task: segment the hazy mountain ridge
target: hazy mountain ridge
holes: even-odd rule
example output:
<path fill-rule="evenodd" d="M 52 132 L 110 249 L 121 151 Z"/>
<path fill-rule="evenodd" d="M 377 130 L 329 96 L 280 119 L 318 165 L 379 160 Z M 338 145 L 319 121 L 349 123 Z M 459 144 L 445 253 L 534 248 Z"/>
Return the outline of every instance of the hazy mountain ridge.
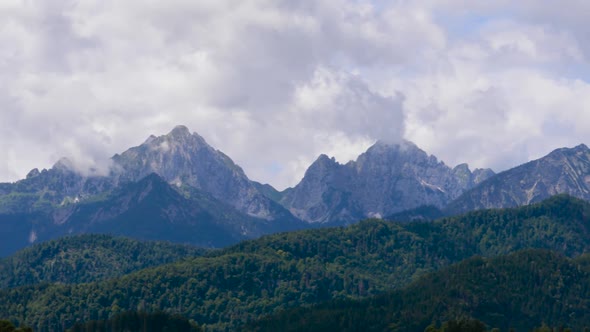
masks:
<path fill-rule="evenodd" d="M 36 207 L 30 201 L 48 208 L 82 200 L 107 192 L 122 184 L 138 181 L 152 173 L 157 174 L 181 190 L 186 187 L 193 187 L 233 206 L 238 210 L 258 218 L 270 220 L 275 219 L 275 215 L 285 215 L 284 209 L 261 193 L 254 182 L 249 180 L 241 168 L 226 155 L 208 145 L 202 137 L 195 133 L 191 133 L 185 126 L 177 126 L 170 133 L 157 137 L 152 135 L 143 144 L 131 148 L 120 154 L 113 156 L 110 171 L 105 175 L 83 175 L 76 171 L 74 166 L 65 158 L 60 160 L 49 170 L 32 170 L 26 178 L 13 183 L 0 183 L 0 212 L 28 212 Z M 24 202 L 19 206 L 15 203 L 10 205 L 1 203 L 11 200 Z"/>
<path fill-rule="evenodd" d="M 443 214 L 447 215 L 479 209 L 517 206 L 539 201 L 559 193 L 567 193 L 583 199 L 590 199 L 590 152 L 584 144 L 572 149 L 559 149 L 542 158 L 496 175 L 489 169 L 470 170 L 466 163 L 452 168 L 407 140 L 396 144 L 376 143 L 354 161 L 342 164 L 323 154 L 309 168 L 299 184 L 282 192 L 249 179 L 241 168 L 226 155 L 207 144 L 202 137 L 183 126 L 177 126 L 170 133 L 156 137 L 152 135 L 142 144 L 114 156 L 108 174 L 94 173 L 83 175 L 76 171 L 74 165 L 66 159 L 59 160 L 50 170 L 32 170 L 25 179 L 9 184 L 0 184 L 0 220 L 3 224 L 0 236 L 7 243 L 0 254 L 9 253 L 28 244 L 71 233 L 90 232 L 108 232 L 141 238 L 162 239 L 211 246 L 220 246 L 265 234 L 302 228 L 353 223 L 364 218 L 397 216 L 405 220 L 421 219 L 428 220 Z M 154 198 L 152 214 L 140 214 L 141 198 L 128 196 L 135 184 L 154 173 L 168 184 L 150 182 L 162 191 L 158 199 Z M 134 230 L 132 222 L 146 223 Z M 200 235 L 188 235 L 198 229 Z"/>
<path fill-rule="evenodd" d="M 431 219 L 429 215 L 439 216 L 435 209 L 439 209 L 442 215 L 452 215 L 481 209 L 514 207 L 539 202 L 554 195 L 565 193 L 586 200 L 590 200 L 590 149 L 584 144 L 571 148 L 559 148 L 544 157 L 496 174 L 489 169 L 470 170 L 467 164 L 460 164 L 452 169 L 409 142 L 391 145 L 378 142 L 355 160 L 342 165 L 326 155 L 321 155 L 309 168 L 299 184 L 283 192 L 280 200 L 293 214 L 306 221 L 331 224 L 346 223 L 369 217 L 392 217 L 399 216 L 403 219 Z M 431 212 L 422 215 L 426 210 Z"/>
<path fill-rule="evenodd" d="M 68 234 L 77 234 L 92 233 L 121 235 L 140 239 L 169 241 L 209 247 L 222 247 L 247 239 L 282 230 L 290 230 L 302 227 L 301 223 L 293 222 L 289 219 L 268 221 L 247 215 L 195 188 L 184 194 L 178 191 L 156 174 L 152 173 L 137 182 L 129 182 L 122 184 L 100 198 L 69 204 L 46 211 L 18 214 L 0 214 L 0 219 L 7 227 L 0 229 L 0 238 L 4 243 L 0 255 L 8 254 L 31 243 L 48 240 Z"/>
<path fill-rule="evenodd" d="M 108 233 L 135 237 L 141 239 L 164 240 L 210 247 L 227 245 L 233 242 L 246 238 L 249 232 L 245 231 L 241 234 L 224 227 L 225 217 L 219 214 L 228 207 L 217 202 L 218 206 L 211 206 L 205 207 L 197 200 L 190 200 L 184 197 L 156 174 L 152 173 L 138 181 L 119 187 L 105 200 L 96 202 L 81 204 L 73 204 L 59 211 L 66 214 L 67 218 L 58 224 L 59 228 L 70 234 L 91 233 Z M 233 219 L 232 221 L 242 223 L 253 222 L 246 216 L 240 216 L 242 220 Z"/>
<path fill-rule="evenodd" d="M 582 144 L 572 148 L 562 148 L 554 150 L 546 156 L 500 173 L 468 191 L 446 207 L 447 214 L 452 214 L 486 208 L 514 207 L 538 202 L 557 194 L 565 193 L 586 200 L 590 200 L 590 150 L 586 145 Z"/>
<path fill-rule="evenodd" d="M 301 182 L 293 188 L 285 192 L 280 202 L 296 216 L 309 222 L 330 222 L 337 221 L 348 223 L 364 218 L 389 215 L 423 205 L 431 205 L 442 208 L 466 191 L 494 174 L 491 170 L 478 169 L 471 172 L 466 164 L 462 164 L 452 169 L 432 155 L 428 155 L 411 142 L 405 141 L 398 144 L 387 144 L 379 141 L 356 159 L 345 164 L 341 164 L 323 154 L 310 166 Z"/>
<path fill-rule="evenodd" d="M 116 183 L 110 178 L 103 176 L 84 176 L 69 166 L 67 159 L 62 159 L 55 164 L 50 170 L 44 169 L 41 171 L 35 169 L 30 172 L 25 179 L 20 180 L 13 183 L 2 183 L 0 186 L 0 213 L 19 213 L 43 210 L 48 210 L 71 203 L 75 203 L 108 192 L 116 187 Z"/>
<path fill-rule="evenodd" d="M 157 137 L 151 136 L 142 144 L 113 157 L 109 175 L 84 175 L 75 170 L 74 165 L 66 159 L 61 159 L 49 170 L 32 170 L 25 179 L 12 183 L 0 183 L 0 221 L 4 226 L 0 232 L 0 238 L 5 244 L 0 251 L 0 255 L 5 255 L 30 243 L 51 239 L 61 235 L 87 232 L 110 233 L 144 239 L 165 240 L 207 246 L 222 246 L 232 244 L 240 240 L 274 232 L 302 228 L 303 224 L 279 204 L 261 193 L 256 184 L 248 179 L 241 168 L 222 152 L 212 149 L 199 134 L 191 134 L 185 126 L 177 126 L 168 134 Z M 151 206 L 142 201 L 151 197 Z"/>

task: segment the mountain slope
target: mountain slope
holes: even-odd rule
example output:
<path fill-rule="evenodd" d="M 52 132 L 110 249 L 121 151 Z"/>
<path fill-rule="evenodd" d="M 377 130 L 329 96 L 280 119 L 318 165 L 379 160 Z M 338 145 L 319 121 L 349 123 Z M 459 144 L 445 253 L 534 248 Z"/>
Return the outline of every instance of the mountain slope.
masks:
<path fill-rule="evenodd" d="M 371 296 L 404 286 L 418 277 L 474 255 L 492 256 L 526 248 L 540 248 L 549 249 L 573 257 L 590 251 L 590 204 L 567 196 L 558 196 L 542 203 L 515 209 L 481 211 L 428 223 L 401 224 L 372 220 L 342 228 L 329 228 L 278 234 L 244 242 L 229 248 L 214 252 L 207 256 L 144 270 L 117 279 L 83 285 L 32 286 L 0 291 L 0 315 L 35 326 L 42 325 L 56 328 L 82 320 L 104 319 L 118 310 L 163 310 L 182 314 L 214 330 L 235 329 L 240 325 L 273 311 L 340 298 Z"/>
<path fill-rule="evenodd" d="M 248 179 L 243 170 L 226 155 L 208 145 L 202 137 L 195 133 L 191 133 L 185 126 L 177 126 L 169 134 L 158 137 L 152 136 L 141 145 L 130 149 L 113 157 L 116 171 L 119 177 L 119 181 L 136 181 L 152 173 L 156 173 L 168 182 L 181 188 L 185 186 L 191 187 L 201 190 L 247 214 L 264 219 L 271 220 L 288 217 L 289 213 L 281 206 L 261 193 L 253 182 Z"/>
<path fill-rule="evenodd" d="M 280 202 L 299 218 L 311 222 L 340 222 L 349 223 L 363 218 L 389 215 L 423 205 L 431 205 L 441 208 L 453 199 L 457 198 L 461 193 L 493 175 L 492 170 L 477 170 L 472 173 L 465 163 L 452 169 L 440 162 L 433 156 L 429 156 L 411 142 L 406 141 L 394 145 L 378 142 L 355 160 L 343 165 L 323 154 L 310 166 L 301 182 L 293 188 L 284 192 Z"/>
<path fill-rule="evenodd" d="M 446 209 L 448 214 L 453 214 L 487 208 L 514 207 L 538 202 L 557 194 L 564 193 L 590 201 L 590 149 L 583 144 L 573 148 L 563 148 L 555 150 L 543 158 L 529 162 L 498 174 L 465 193 L 451 203 Z"/>
<path fill-rule="evenodd" d="M 18 252 L 11 256 L 0 260 L 0 288 L 4 288 L 43 283 L 83 283 L 121 276 L 128 273 L 149 267 L 165 264 L 185 258 L 199 256 L 207 251 L 199 248 L 163 242 L 146 242 L 107 235 L 82 235 L 66 237 L 36 245 Z"/>
<path fill-rule="evenodd" d="M 90 233 L 109 234 L 132 237 L 136 239 L 169 241 L 207 247 L 223 247 L 239 241 L 282 230 L 292 229 L 301 225 L 295 222 L 278 220 L 270 221 L 249 216 L 195 188 L 183 195 L 157 175 L 152 173 L 138 182 L 129 182 L 121 185 L 103 197 L 66 205 L 46 211 L 21 214 L 0 215 L 0 221 L 5 227 L 0 228 L 0 239 L 4 244 L 0 251 L 0 255 L 7 255 L 30 244 L 49 240 L 68 234 L 84 234 Z"/>
<path fill-rule="evenodd" d="M 250 181 L 239 166 L 224 154 L 208 145 L 202 137 L 195 133 L 191 134 L 185 126 L 177 126 L 169 134 L 157 137 L 151 135 L 145 143 L 113 157 L 110 172 L 105 174 L 94 171 L 84 175 L 76 171 L 75 165 L 66 159 L 59 160 L 50 170 L 32 170 L 25 179 L 12 183 L 0 183 L 0 241 L 4 242 L 0 250 L 0 257 L 11 253 L 30 244 L 55 238 L 63 235 L 94 232 L 118 234 L 142 239 L 165 240 L 207 246 L 223 246 L 235 243 L 240 240 L 276 232 L 303 228 L 305 224 L 293 216 L 289 211 L 262 192 L 279 194 L 273 188 Z M 156 173 L 165 181 L 146 180 Z"/>
<path fill-rule="evenodd" d="M 518 331 L 529 331 L 543 324 L 568 327 L 578 331 L 590 326 L 590 315 L 587 309 L 590 304 L 590 272 L 579 267 L 576 261 L 542 250 L 527 250 L 490 259 L 472 258 L 423 277 L 402 290 L 360 301 L 336 301 L 313 307 L 293 309 L 262 320 L 242 330 L 247 331 L 322 331 L 385 331 L 389 330 L 422 332 L 432 323 L 464 317 L 471 317 L 482 321 L 488 325 L 506 331 L 512 328 Z"/>
<path fill-rule="evenodd" d="M 37 168 L 30 171 L 26 178 L 13 183 L 0 183 L 0 214 L 18 214 L 45 211 L 70 203 L 84 200 L 111 191 L 115 186 L 113 180 L 107 177 L 96 175 L 84 176 L 75 170 L 71 162 L 64 158 L 59 161 L 49 170 L 44 169 L 40 172 Z"/>
<path fill-rule="evenodd" d="M 129 184 L 117 190 L 107 200 L 84 204 L 74 205 L 66 211 L 68 218 L 64 221 L 58 221 L 59 227 L 69 233 L 109 233 L 119 235 L 130 236 L 141 239 L 174 241 L 180 243 L 189 243 L 204 246 L 223 246 L 243 238 L 241 234 L 225 229 L 221 223 L 225 222 L 222 216 L 214 214 L 221 212 L 203 208 L 195 201 L 188 200 L 175 190 L 165 181 L 156 174 L 150 174 L 138 182 Z"/>

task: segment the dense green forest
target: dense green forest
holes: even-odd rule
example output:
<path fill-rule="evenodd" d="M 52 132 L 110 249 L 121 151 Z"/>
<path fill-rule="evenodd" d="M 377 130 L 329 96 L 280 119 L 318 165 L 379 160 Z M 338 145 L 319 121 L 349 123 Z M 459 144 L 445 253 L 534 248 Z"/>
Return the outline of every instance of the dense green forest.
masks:
<path fill-rule="evenodd" d="M 75 324 L 68 332 L 178 332 L 198 332 L 203 331 L 196 324 L 181 316 L 168 314 L 161 312 L 151 313 L 130 311 L 118 314 L 108 320 L 101 320 Z"/>
<path fill-rule="evenodd" d="M 39 332 L 68 327 L 79 321 L 102 320 L 128 310 L 162 311 L 183 315 L 213 330 L 231 330 L 242 324 L 285 309 L 337 299 L 342 300 L 376 295 L 404 286 L 423 275 L 475 255 L 492 256 L 509 253 L 524 248 L 546 248 L 573 258 L 590 250 L 589 222 L 590 204 L 565 196 L 557 196 L 540 204 L 513 209 L 481 211 L 428 223 L 401 224 L 372 219 L 349 227 L 312 230 L 279 234 L 241 243 L 227 249 L 212 252 L 207 255 L 140 271 L 118 278 L 80 285 L 46 284 L 0 290 L 0 316 L 31 325 Z"/>
<path fill-rule="evenodd" d="M 434 331 L 440 321 L 451 320 L 457 317 L 475 318 L 486 324 L 489 329 L 528 331 L 542 323 L 551 326 L 569 327 L 579 332 L 590 325 L 590 271 L 583 268 L 576 261 L 545 250 L 525 250 L 510 255 L 487 259 L 479 257 L 472 258 L 424 276 L 404 289 L 362 300 L 338 300 L 315 306 L 288 310 L 262 320 L 240 330 L 249 331 L 316 331 L 320 332 L 341 331 Z M 483 329 L 472 326 L 474 331 Z"/>
<path fill-rule="evenodd" d="M 0 260 L 0 288 L 12 287 L 42 283 L 82 283 L 101 280 L 116 277 L 149 267 L 156 266 L 177 261 L 183 258 L 199 256 L 206 252 L 206 250 L 190 246 L 160 242 L 139 241 L 121 237 L 115 237 L 107 235 L 79 235 L 46 242 L 23 250 L 12 256 Z"/>
<path fill-rule="evenodd" d="M 401 211 L 401 212 L 383 218 L 389 220 L 394 220 L 399 222 L 422 221 L 432 221 L 444 217 L 445 215 L 443 211 L 436 207 L 431 205 L 424 205 L 413 209 Z"/>
<path fill-rule="evenodd" d="M 7 320 L 0 320 L 0 332 L 33 332 L 33 330 L 29 327 L 16 327 L 11 321 Z"/>

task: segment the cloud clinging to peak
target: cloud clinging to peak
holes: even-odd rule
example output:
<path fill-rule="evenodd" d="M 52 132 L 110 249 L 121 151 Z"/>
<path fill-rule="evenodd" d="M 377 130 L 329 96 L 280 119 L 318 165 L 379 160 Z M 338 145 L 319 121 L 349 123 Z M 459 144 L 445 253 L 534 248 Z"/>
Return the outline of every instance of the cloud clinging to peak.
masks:
<path fill-rule="evenodd" d="M 297 183 L 308 165 L 321 153 L 335 155 L 341 162 L 353 158 L 377 139 L 395 142 L 405 137 L 452 165 L 465 161 L 479 167 L 489 166 L 499 170 L 545 154 L 552 148 L 590 141 L 589 91 L 587 5 L 578 1 L 555 4 L 533 1 L 484 3 L 458 0 L 432 1 L 367 1 L 349 0 L 283 1 L 256 0 L 242 1 L 137 1 L 11 0 L 0 3 L 0 122 L 2 158 L 0 180 L 12 181 L 22 177 L 33 167 L 48 167 L 64 155 L 86 169 L 133 145 L 143 142 L 151 134 L 164 134 L 177 124 L 184 124 L 239 163 L 251 178 L 283 188 Z"/>

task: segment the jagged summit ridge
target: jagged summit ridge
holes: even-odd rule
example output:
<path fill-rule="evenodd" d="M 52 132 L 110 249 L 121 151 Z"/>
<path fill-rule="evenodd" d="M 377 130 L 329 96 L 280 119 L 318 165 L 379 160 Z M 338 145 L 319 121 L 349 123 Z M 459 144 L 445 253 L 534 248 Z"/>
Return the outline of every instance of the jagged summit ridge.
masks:
<path fill-rule="evenodd" d="M 300 218 L 309 222 L 327 222 L 337 220 L 345 223 L 368 217 L 388 215 L 422 205 L 431 205 L 442 207 L 465 191 L 493 174 L 492 170 L 471 172 L 466 164 L 451 169 L 435 157 L 428 154 L 409 141 L 392 144 L 378 141 L 355 160 L 343 165 L 338 163 L 332 158 L 322 155 L 310 166 L 301 182 L 297 186 L 286 192 L 281 201 L 294 214 Z"/>
<path fill-rule="evenodd" d="M 136 181 L 152 173 L 156 173 L 170 183 L 180 188 L 187 186 L 201 190 L 224 202 L 228 203 L 239 210 L 253 216 L 266 219 L 274 219 L 277 209 L 284 209 L 261 193 L 240 167 L 233 162 L 228 156 L 210 146 L 205 139 L 196 133 L 191 133 L 186 126 L 177 126 L 166 135 L 158 136 L 151 136 L 142 144 L 113 157 L 114 164 L 118 169 L 119 181 Z"/>
<path fill-rule="evenodd" d="M 103 198 L 120 188 L 139 181 L 153 173 L 162 178 L 185 196 L 206 194 L 240 212 L 256 218 L 265 224 L 271 221 L 290 229 L 289 223 L 298 224 L 298 220 L 291 215 L 285 208 L 262 194 L 254 182 L 250 181 L 242 169 L 223 153 L 213 148 L 198 133 L 191 133 L 186 126 L 176 126 L 168 134 L 157 136 L 151 135 L 141 144 L 111 157 L 110 172 L 104 173 L 79 173 L 74 164 L 66 158 L 62 158 L 50 170 L 32 170 L 27 178 L 13 183 L 0 184 L 0 195 L 10 195 L 18 199 L 9 198 L 3 201 L 10 203 L 3 205 L 0 199 L 0 213 L 28 213 L 39 210 L 48 211 L 61 208 L 68 205 L 82 203 L 93 197 Z M 67 218 L 67 214 L 62 211 L 51 221 L 60 225 Z"/>
<path fill-rule="evenodd" d="M 191 134 L 190 130 L 184 125 L 178 125 L 174 127 L 168 135 L 177 136 L 187 136 Z"/>
<path fill-rule="evenodd" d="M 467 192 L 450 204 L 447 209 L 449 213 L 456 213 L 485 208 L 500 208 L 524 205 L 538 202 L 557 194 L 567 194 L 590 201 L 590 150 L 584 143 L 572 148 L 560 148 L 553 151 L 546 156 L 500 173 Z"/>
<path fill-rule="evenodd" d="M 103 194 L 130 183 L 136 182 L 153 173 L 185 195 L 190 196 L 192 190 L 198 190 L 248 215 L 269 220 L 283 219 L 296 220 L 292 215 L 308 222 L 326 222 L 349 223 L 368 217 L 385 216 L 427 205 L 453 212 L 492 207 L 503 207 L 529 204 L 558 193 L 567 193 L 580 198 L 590 199 L 590 150 L 583 144 L 570 148 L 556 149 L 545 157 L 496 176 L 490 169 L 470 169 L 467 164 L 460 164 L 452 168 L 409 141 L 390 142 L 378 141 L 353 161 L 342 164 L 324 153 L 311 165 L 298 185 L 281 193 L 269 186 L 264 186 L 251 181 L 242 169 L 225 154 L 209 145 L 203 137 L 184 126 L 176 126 L 169 133 L 159 136 L 151 135 L 141 144 L 112 157 L 112 170 L 110 174 L 102 176 L 77 173 L 73 164 L 65 158 L 59 161 L 49 170 L 32 170 L 26 178 L 14 184 L 0 184 L 0 195 L 14 193 L 27 193 L 16 197 L 23 200 L 23 211 L 28 212 L 50 204 L 60 206 L 83 201 L 87 198 Z"/>

